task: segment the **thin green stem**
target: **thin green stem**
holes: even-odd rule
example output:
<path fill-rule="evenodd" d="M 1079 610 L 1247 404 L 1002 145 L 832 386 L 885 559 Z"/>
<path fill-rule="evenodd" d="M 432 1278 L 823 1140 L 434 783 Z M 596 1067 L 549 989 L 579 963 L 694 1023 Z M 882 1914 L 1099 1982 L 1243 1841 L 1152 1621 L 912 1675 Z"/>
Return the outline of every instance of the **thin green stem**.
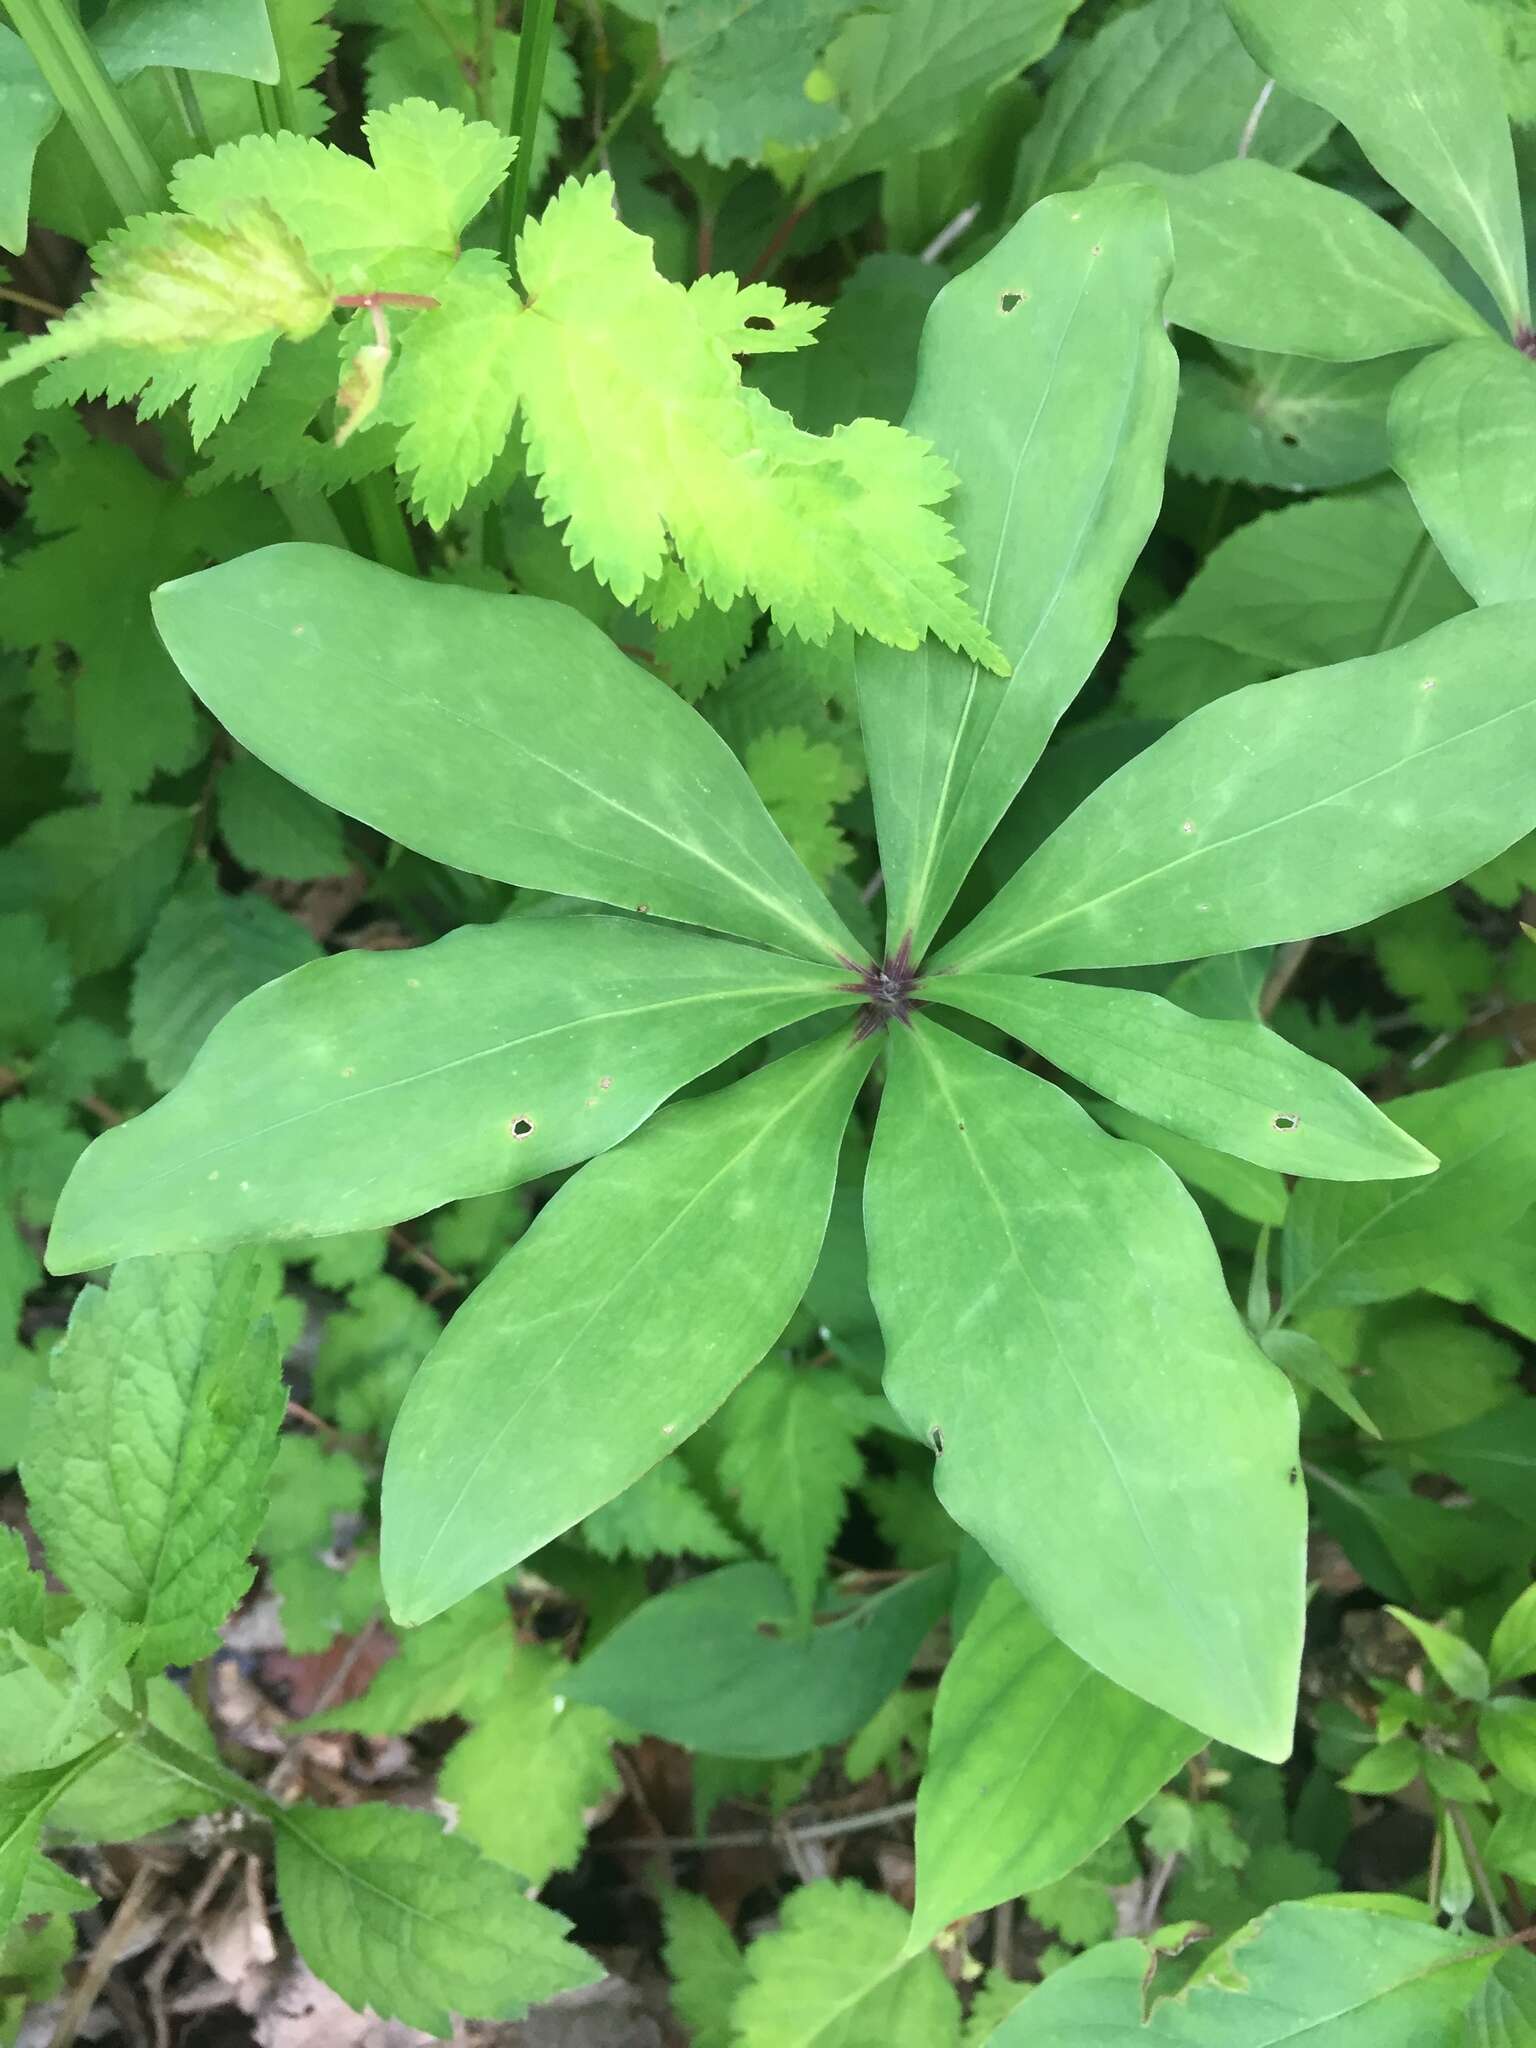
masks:
<path fill-rule="evenodd" d="M 609 145 L 654 87 L 660 73 L 653 67 L 637 76 L 624 100 L 603 127 L 590 149 L 572 175 L 578 177 L 587 176 L 602 163 Z"/>
<path fill-rule="evenodd" d="M 517 239 L 526 217 L 543 86 L 557 0 L 526 0 L 519 38 L 510 126 L 517 139 L 517 150 L 505 191 L 501 243 L 506 262 L 515 269 Z"/>
<path fill-rule="evenodd" d="M 290 482 L 279 482 L 268 486 L 269 493 L 286 519 L 296 539 L 303 541 L 349 550 L 349 543 L 343 526 L 327 498 L 319 492 L 304 491 Z"/>
<path fill-rule="evenodd" d="M 63 0 L 7 0 L 10 17 L 112 198 L 124 216 L 153 211 L 164 197 L 164 177 L 82 26 Z"/>
<path fill-rule="evenodd" d="M 1410 553 L 1384 610 L 1370 652 L 1379 653 L 1391 645 L 1396 638 L 1421 587 L 1435 553 L 1432 536 L 1426 531 L 1421 535 Z"/>
<path fill-rule="evenodd" d="M 375 561 L 413 577 L 417 572 L 417 563 L 402 509 L 396 496 L 390 471 L 378 471 L 358 479 L 352 488 Z"/>
<path fill-rule="evenodd" d="M 284 35 L 282 25 L 272 5 L 272 0 L 267 0 L 268 20 L 279 61 L 279 77 L 275 87 L 258 88 L 258 95 L 263 89 L 273 94 L 273 104 L 279 128 L 304 133 L 303 110 L 299 95 L 300 82 L 294 74 L 291 43 Z"/>
<path fill-rule="evenodd" d="M 115 1726 L 121 1738 L 135 1740 L 139 1748 L 165 1770 L 211 1794 L 220 1804 L 240 1806 L 278 1826 L 286 1819 L 284 1807 L 261 1788 L 244 1779 L 221 1762 L 190 1749 L 151 1723 L 141 1726 L 133 1714 L 108 1698 L 102 1702 L 102 1711 Z"/>
<path fill-rule="evenodd" d="M 164 74 L 195 150 L 198 155 L 212 154 L 213 147 L 191 72 L 183 67 L 173 67 Z"/>
<path fill-rule="evenodd" d="M 1497 1902 L 1488 1872 L 1475 1843 L 1466 1814 L 1458 1802 L 1447 1801 L 1446 1811 L 1458 1835 L 1467 1864 L 1490 1921 L 1490 1930 L 1496 1936 L 1505 1936 L 1509 1931 L 1509 1925 Z"/>

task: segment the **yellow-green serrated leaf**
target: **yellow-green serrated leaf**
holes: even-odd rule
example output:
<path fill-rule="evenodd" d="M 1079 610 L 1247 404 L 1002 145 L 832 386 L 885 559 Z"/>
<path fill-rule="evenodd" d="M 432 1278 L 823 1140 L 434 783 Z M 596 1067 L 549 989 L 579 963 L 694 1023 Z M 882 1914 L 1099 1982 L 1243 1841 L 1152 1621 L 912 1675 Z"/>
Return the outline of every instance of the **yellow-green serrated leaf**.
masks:
<path fill-rule="evenodd" d="M 813 323 L 771 288 L 717 279 L 695 292 L 666 280 L 655 268 L 650 244 L 615 217 L 611 178 L 569 182 L 519 241 L 518 268 L 527 304 L 508 293 L 499 305 L 489 264 L 446 286 L 444 311 L 421 318 L 403 339 L 396 391 L 386 401 L 391 419 L 412 419 L 400 459 L 421 510 L 439 522 L 495 460 L 515 401 L 548 522 L 566 522 L 571 556 L 631 603 L 676 559 L 690 582 L 723 610 L 748 590 L 784 629 L 821 643 L 840 620 L 899 647 L 916 647 L 930 632 L 988 665 L 1002 660 L 949 565 L 959 548 L 937 507 L 954 484 L 950 470 L 923 442 L 884 422 L 861 419 L 825 438 L 804 433 L 757 392 L 743 388 L 736 350 L 802 345 Z"/>
<path fill-rule="evenodd" d="M 270 207 L 255 202 L 233 211 L 217 226 L 166 213 L 130 222 L 112 238 L 98 261 L 98 284 L 73 324 L 95 341 L 166 351 L 246 340 L 273 332 L 298 340 L 315 331 L 331 312 L 331 292 L 311 263 L 302 244 Z"/>
<path fill-rule="evenodd" d="M 250 1255 L 224 1261 L 196 1254 L 179 1260 L 129 1260 L 116 1270 L 109 1291 L 89 1287 L 78 1299 L 65 1340 L 52 1354 L 52 1388 L 37 1414 L 23 1471 L 34 1523 L 53 1568 L 79 1597 L 145 1630 L 136 1660 L 145 1669 L 193 1662 L 215 1645 L 217 1628 L 250 1582 L 248 1555 L 258 1526 L 283 1400 L 275 1337 L 268 1322 L 251 1332 L 256 1272 Z"/>

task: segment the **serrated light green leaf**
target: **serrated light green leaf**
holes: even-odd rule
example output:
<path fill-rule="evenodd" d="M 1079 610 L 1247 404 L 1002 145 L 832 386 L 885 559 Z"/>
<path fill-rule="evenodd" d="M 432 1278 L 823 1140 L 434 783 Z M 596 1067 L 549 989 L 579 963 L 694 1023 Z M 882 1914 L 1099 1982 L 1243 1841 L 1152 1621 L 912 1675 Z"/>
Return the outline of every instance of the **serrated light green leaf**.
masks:
<path fill-rule="evenodd" d="M 863 782 L 858 770 L 831 741 L 809 739 L 802 728 L 788 727 L 761 734 L 748 745 L 744 758 L 747 770 L 767 810 L 813 876 L 823 883 L 852 857 L 852 846 L 833 822 L 835 806 L 855 794 Z"/>
<path fill-rule="evenodd" d="M 1490 1682 L 1488 1666 L 1479 1653 L 1463 1638 L 1447 1628 L 1424 1621 L 1399 1607 L 1388 1606 L 1387 1611 L 1416 1638 L 1440 1678 L 1463 1699 L 1482 1700 L 1487 1697 Z"/>
<path fill-rule="evenodd" d="M 950 1589 L 950 1574 L 944 1567 L 913 1575 L 864 1599 L 830 1588 L 813 1629 L 804 1631 L 789 1584 L 769 1565 L 741 1562 L 685 1582 L 639 1606 L 580 1663 L 564 1685 L 567 1697 L 603 1708 L 630 1726 L 720 1758 L 771 1759 L 794 1757 L 853 1736 L 901 1682 L 921 1641 L 940 1618 Z"/>
<path fill-rule="evenodd" d="M 346 1809 L 288 1808 L 277 1834 L 277 1886 L 285 1923 L 305 1962 L 349 2004 L 447 2038 L 453 2014 L 500 2021 L 521 2018 L 529 2006 L 602 1975 L 590 1957 L 564 1939 L 568 1922 L 525 1897 L 520 1879 L 424 1814 L 379 1801 Z"/>
<path fill-rule="evenodd" d="M 244 746 L 304 788 L 436 859 L 505 880 L 717 928 L 823 960 L 855 945 L 767 816 L 731 751 L 662 683 L 631 664 L 597 628 L 563 605 L 411 579 L 332 548 L 294 544 L 264 550 L 159 589 L 153 602 L 160 631 L 185 677 Z M 354 744 L 360 724 L 375 736 L 365 757 Z"/>
<path fill-rule="evenodd" d="M 619 1495 L 583 1519 L 578 1529 L 583 1544 L 598 1555 L 613 1561 L 627 1556 L 644 1562 L 660 1556 L 720 1560 L 742 1556 L 743 1546 L 727 1529 L 691 1482 L 680 1460 L 670 1458 L 641 1475 Z"/>
<path fill-rule="evenodd" d="M 250 996 L 217 1024 L 182 1085 L 147 1113 L 106 1133 L 85 1159 L 56 1216 L 50 1253 L 57 1270 L 91 1268 L 130 1254 L 211 1248 L 254 1239 L 301 1237 L 374 1227 L 568 1167 L 619 1142 L 678 1088 L 763 1034 L 854 999 L 836 989 L 847 970 L 821 970 L 746 946 L 616 918 L 577 916 L 465 927 L 427 948 L 387 952 L 356 949 L 302 968 Z"/>
<path fill-rule="evenodd" d="M 903 1420 L 936 1449 L 935 1486 L 949 1513 L 990 1551 L 1054 1635 L 1109 1679 L 1221 1740 L 1274 1759 L 1290 1751 L 1300 1633 L 1305 1498 L 1296 1477 L 1296 1408 L 1283 1377 L 1259 1355 L 1239 1322 L 1197 1210 L 1170 1172 L 1142 1149 L 1108 1138 L 1057 1088 L 922 1020 L 896 1037 L 865 1195 L 872 1287 L 888 1346 L 885 1388 Z M 1083 1529 L 1092 1529 L 1098 1571 L 1083 1573 Z M 1214 1554 L 1227 1561 L 1219 1584 L 1208 1569 Z"/>
<path fill-rule="evenodd" d="M 1485 608 L 1450 621 L 1402 648 L 1239 690 L 1195 712 L 1098 788 L 939 959 L 947 966 L 1033 972 L 1192 958 L 1348 928 L 1452 883 L 1525 834 L 1536 818 L 1536 686 L 1521 655 L 1536 630 L 1536 603 Z"/>
<path fill-rule="evenodd" d="M 841 1031 L 708 1098 L 674 1106 L 636 1138 L 568 1183 L 460 1312 L 414 1381 L 390 1442 L 383 1494 L 383 1570 L 391 1611 L 407 1625 L 425 1620 L 489 1577 L 516 1564 L 616 1494 L 691 1435 L 766 1351 L 798 1303 L 820 1249 L 844 1125 L 872 1054 Z"/>
<path fill-rule="evenodd" d="M 666 1967 L 673 1981 L 673 2004 L 680 2019 L 689 2027 L 694 2048 L 731 2048 L 730 2009 L 747 1980 L 745 1961 L 721 1915 L 698 1894 L 671 1890 L 660 1901 L 666 1935 L 663 1951 Z"/>
<path fill-rule="evenodd" d="M 510 1611 L 500 1584 L 492 1584 L 475 1592 L 401 1638 L 397 1653 L 381 1666 L 362 1697 L 310 1717 L 309 1727 L 353 1730 L 377 1736 L 407 1733 L 424 1722 L 460 1717 L 473 1723 L 491 1711 L 505 1688 L 517 1644 Z"/>
<path fill-rule="evenodd" d="M 1262 0 L 1224 0 L 1236 28 L 1266 75 L 1325 109 L 1349 129 L 1374 167 L 1457 247 L 1488 285 L 1510 325 L 1529 319 L 1526 254 L 1511 140 L 1494 59 L 1465 0 L 1290 0 L 1281 8 Z"/>
<path fill-rule="evenodd" d="M 1006 1580 L 999 1577 L 988 1590 L 960 1639 L 939 1686 L 927 1765 L 919 1790 L 916 1828 L 917 1896 L 909 1947 L 925 1943 L 950 1922 L 1051 1883 L 1075 1868 L 1166 1783 L 1202 1743 L 1204 1737 L 1104 1678 L 1050 1634 Z"/>
<path fill-rule="evenodd" d="M 78 1596 L 145 1630 L 135 1661 L 145 1670 L 195 1662 L 214 1646 L 217 1629 L 250 1582 L 249 1551 L 262 1515 L 264 1478 L 271 1462 L 284 1397 L 271 1325 L 250 1328 L 256 1275 L 252 1260 L 191 1257 L 176 1261 L 131 1261 L 116 1270 L 109 1290 L 88 1289 L 77 1299 L 67 1336 L 50 1356 L 52 1386 L 33 1426 L 23 1472 L 33 1518 L 53 1567 Z"/>
<path fill-rule="evenodd" d="M 857 2048 L 857 2044 L 879 2042 L 890 2048 L 955 2048 L 961 2035 L 958 1998 L 933 1953 L 908 1956 L 903 1945 L 908 1923 L 897 1904 L 853 1881 L 823 1880 L 800 1888 L 783 1904 L 779 1927 L 750 1944 L 746 1959 L 748 1982 L 733 2007 L 734 2048 Z"/>
<path fill-rule="evenodd" d="M 1415 505 L 1449 565 L 1478 605 L 1536 596 L 1536 513 L 1529 490 L 1526 457 L 1536 425 L 1536 365 L 1511 348 L 1490 340 L 1442 350 L 1418 366 L 1397 390 L 1389 416 L 1393 463 L 1412 493 Z"/>
<path fill-rule="evenodd" d="M 44 813 L 0 854 L 0 908 L 40 908 L 52 934 L 66 945 L 76 973 L 83 976 L 117 966 L 143 938 L 159 906 L 174 883 L 191 836 L 193 815 L 188 808 L 166 804 L 129 804 L 100 807 L 72 806 Z"/>
<path fill-rule="evenodd" d="M 1351 1896 L 1278 1905 L 1235 1935 L 1177 1996 L 1155 2000 L 1149 2020 L 1143 2020 L 1144 1981 L 1156 1952 L 1140 1942 L 1116 1941 L 1091 1950 L 1051 1976 L 993 2036 L 994 2048 L 1198 2048 L 1219 2041 L 1222 2048 L 1284 2048 L 1303 2041 L 1316 2048 L 1434 2048 L 1457 2040 L 1466 2005 L 1500 1954 L 1479 1937 L 1452 1932 L 1397 1911 L 1396 1897 Z"/>
<path fill-rule="evenodd" d="M 1267 351 L 1351 362 L 1487 333 L 1486 325 L 1420 250 L 1361 201 L 1318 181 L 1249 157 L 1231 159 L 1186 176 L 1134 162 L 1114 167 L 1113 179 L 1149 181 L 1170 209 L 1176 263 L 1166 305 L 1172 322 L 1220 342 Z"/>
<path fill-rule="evenodd" d="M 309 931 L 266 899 L 251 892 L 237 896 L 221 891 L 210 868 L 201 866 L 163 908 L 135 965 L 130 1010 L 130 1042 L 156 1090 L 168 1090 L 181 1080 L 211 1030 L 243 998 L 284 973 L 319 958 L 319 949 Z"/>
<path fill-rule="evenodd" d="M 1283 1247 L 1284 1294 L 1288 1313 L 1392 1298 L 1421 1285 L 1424 1272 L 1506 1229 L 1530 1208 L 1536 1180 L 1536 1078 L 1530 1066 L 1478 1074 L 1390 1105 L 1391 1120 L 1432 1150 L 1442 1163 L 1434 1174 L 1418 1180 L 1353 1186 L 1306 1182 L 1295 1191 Z"/>
<path fill-rule="evenodd" d="M 587 1835 L 587 1815 L 621 1788 L 611 1746 L 622 1731 L 606 1713 L 566 1698 L 563 1687 L 571 1667 L 555 1646 L 519 1643 L 495 1698 L 448 1754 L 438 1778 L 438 1796 L 456 1807 L 459 1832 L 489 1856 L 517 1871 L 529 1885 L 540 1886 L 556 1869 L 568 1869 L 577 1862 Z"/>
<path fill-rule="evenodd" d="M 717 1476 L 740 1522 L 779 1564 L 794 1590 L 802 1622 L 808 1625 L 828 1554 L 844 1515 L 847 1495 L 863 1468 L 857 1445 L 862 1420 L 857 1400 L 835 1374 L 797 1368 L 778 1359 L 765 1360 L 736 1392 L 719 1420 L 725 1442 Z"/>
<path fill-rule="evenodd" d="M 529 304 L 511 298 L 503 325 L 504 374 L 519 394 L 528 463 L 550 524 L 568 521 L 567 541 L 576 567 L 588 565 L 625 603 L 634 601 L 675 555 L 690 582 L 722 610 L 747 589 L 783 630 L 822 643 L 839 620 L 898 647 L 917 647 L 930 634 L 990 665 L 1001 660 L 949 564 L 960 548 L 935 508 L 953 487 L 951 470 L 924 443 L 883 421 L 860 419 L 824 438 L 805 434 L 743 381 L 734 352 L 751 338 L 744 316 L 771 317 L 757 288 L 722 332 L 721 293 L 689 291 L 657 273 L 650 244 L 615 217 L 612 180 L 604 174 L 567 184 L 518 241 L 518 273 Z M 804 318 L 784 311 L 794 337 L 804 339 Z"/>
<path fill-rule="evenodd" d="M 1292 1174 L 1350 1181 L 1392 1179 L 1432 1172 L 1437 1161 L 1340 1075 L 1258 1023 L 1205 1019 L 1148 992 L 1014 975 L 958 973 L 931 984 L 945 1002 L 984 1018 L 1108 1098 L 1207 1146 Z"/>
<path fill-rule="evenodd" d="M 927 319 L 908 428 L 934 444 L 963 478 L 956 525 L 984 619 L 1013 665 L 1005 681 L 930 644 L 908 655 L 862 644 L 857 651 L 859 701 L 880 835 L 892 947 L 909 931 L 919 958 L 980 850 L 1023 782 L 1113 630 L 1120 589 L 1155 519 L 1178 371 L 1159 313 L 1170 258 L 1165 218 L 1155 196 L 1127 186 L 1044 203 L 936 299 Z"/>
<path fill-rule="evenodd" d="M 873 7 L 851 20 L 827 53 L 824 68 L 841 105 L 844 121 L 838 133 L 814 151 L 804 172 L 804 191 L 818 194 L 914 154 L 949 143 L 975 120 L 978 101 L 1052 49 L 1076 0 L 900 0 L 900 5 Z"/>
<path fill-rule="evenodd" d="M 344 873 L 348 864 L 342 824 L 335 812 L 317 802 L 249 755 L 242 755 L 220 771 L 217 795 L 218 829 L 235 860 L 256 875 L 291 881 L 305 881 Z"/>
<path fill-rule="evenodd" d="M 1089 184 L 1102 168 L 1131 158 L 1174 172 L 1194 172 L 1233 155 L 1265 85 L 1265 75 L 1244 50 L 1218 0 L 1149 0 L 1111 16 L 1088 43 L 1077 46 L 1051 83 L 1041 117 L 1024 137 L 1009 210 L 1017 214 L 1044 194 Z M 1332 124 L 1327 116 L 1287 92 L 1271 93 L 1250 142 L 1253 153 L 1275 163 L 1294 167 L 1315 150 Z"/>

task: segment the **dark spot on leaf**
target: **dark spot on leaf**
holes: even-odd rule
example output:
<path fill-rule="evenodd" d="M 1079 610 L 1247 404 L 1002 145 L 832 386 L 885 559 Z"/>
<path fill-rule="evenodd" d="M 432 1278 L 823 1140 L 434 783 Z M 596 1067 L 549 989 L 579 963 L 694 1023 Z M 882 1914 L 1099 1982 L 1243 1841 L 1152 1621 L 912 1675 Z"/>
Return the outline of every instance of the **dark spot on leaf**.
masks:
<path fill-rule="evenodd" d="M 521 1140 L 531 1135 L 535 1127 L 532 1121 L 524 1116 L 519 1116 L 510 1123 L 508 1127 L 511 1135 L 516 1140 Z"/>
<path fill-rule="evenodd" d="M 1272 1120 L 1273 1129 L 1284 1132 L 1294 1131 L 1298 1126 L 1301 1119 L 1294 1113 L 1277 1113 Z"/>
<path fill-rule="evenodd" d="M 1293 1465 L 1289 1470 L 1288 1477 L 1288 1483 L 1293 1486 L 1299 1482 L 1299 1468 Z"/>
<path fill-rule="evenodd" d="M 774 331 L 775 325 L 774 321 L 765 315 L 751 315 L 746 318 L 744 325 L 749 329 Z"/>
<path fill-rule="evenodd" d="M 635 906 L 637 915 L 648 915 L 651 907 L 646 903 L 640 903 Z"/>
<path fill-rule="evenodd" d="M 1299 437 L 1291 432 L 1284 432 L 1281 437 L 1283 444 L 1288 447 L 1295 447 L 1299 445 Z"/>
<path fill-rule="evenodd" d="M 929 1437 L 935 1454 L 942 1454 L 944 1446 L 942 1429 L 938 1425 L 930 1426 Z"/>
<path fill-rule="evenodd" d="M 1003 315 L 1010 314 L 1029 296 L 1021 291 L 1011 290 L 1001 293 L 999 300 L 999 310 Z"/>

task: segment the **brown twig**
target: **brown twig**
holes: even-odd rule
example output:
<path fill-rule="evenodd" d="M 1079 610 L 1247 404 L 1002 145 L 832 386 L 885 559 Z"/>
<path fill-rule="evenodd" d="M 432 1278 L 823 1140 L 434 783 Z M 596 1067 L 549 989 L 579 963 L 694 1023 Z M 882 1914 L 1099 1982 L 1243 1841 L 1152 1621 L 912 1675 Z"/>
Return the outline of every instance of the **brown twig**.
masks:
<path fill-rule="evenodd" d="M 141 1862 L 111 1921 L 91 1955 L 64 2008 L 51 2037 L 50 2048 L 71 2048 L 117 1959 L 119 1953 L 143 1912 L 159 1878 L 155 1868 L 147 1862 Z"/>
<path fill-rule="evenodd" d="M 467 1284 L 463 1276 L 451 1272 L 430 1252 L 410 1238 L 398 1225 L 389 1231 L 389 1242 L 407 1260 L 432 1276 L 437 1283 L 437 1288 L 431 1298 L 435 1298 L 437 1292 L 462 1290 Z"/>
<path fill-rule="evenodd" d="M 671 1836 L 628 1838 L 603 1843 L 599 1846 L 616 1851 L 643 1853 L 706 1851 L 721 1848 L 775 1847 L 786 1833 L 802 1841 L 826 1840 L 915 1816 L 916 1800 L 904 1800 L 854 1815 L 826 1821 L 798 1823 L 791 1821 L 778 1830 L 741 1830 L 691 1837 Z"/>

